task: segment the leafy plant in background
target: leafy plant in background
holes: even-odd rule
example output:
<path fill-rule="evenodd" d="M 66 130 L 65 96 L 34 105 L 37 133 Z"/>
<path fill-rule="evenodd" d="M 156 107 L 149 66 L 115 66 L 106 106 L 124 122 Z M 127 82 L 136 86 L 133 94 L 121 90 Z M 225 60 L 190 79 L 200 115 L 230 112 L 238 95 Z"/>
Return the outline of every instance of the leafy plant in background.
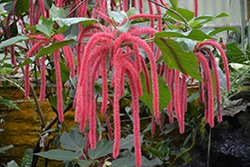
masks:
<path fill-rule="evenodd" d="M 5 8 L 8 12 L 1 24 L 3 29 L 2 36 L 3 41 L 0 45 L 7 58 L 9 51 L 13 67 L 22 68 L 25 78 L 25 96 L 29 97 L 29 90 L 33 91 L 29 79 L 31 64 L 36 65 L 33 69 L 37 79 L 37 66 L 39 70 L 41 83 L 40 100 L 49 99 L 54 110 L 58 113 L 57 117 L 63 126 L 64 114 L 72 106 L 76 108 L 75 119 L 80 125 L 80 132 L 83 132 L 88 121 L 89 131 L 85 132 L 85 138 L 75 132 L 64 132 L 61 137 L 61 147 L 67 150 L 52 150 L 40 153 L 41 147 L 34 151 L 37 155 L 52 159 L 65 160 L 76 163 L 81 166 L 109 164 L 108 156 L 112 159 L 112 166 L 132 163 L 131 158 L 135 156 L 135 163 L 137 167 L 146 164 L 154 165 L 163 163 L 158 159 L 149 161 L 141 155 L 140 120 L 140 100 L 149 108 L 152 115 L 151 130 L 154 134 L 155 122 L 160 125 L 162 131 L 164 126 L 164 116 L 168 114 L 170 123 L 177 119 L 181 133 L 185 133 L 184 115 L 187 110 L 187 85 L 189 81 L 198 80 L 200 88 L 200 100 L 205 103 L 205 119 L 213 128 L 214 124 L 214 91 L 216 95 L 218 122 L 222 121 L 220 105 L 221 101 L 219 76 L 213 53 L 208 49 L 207 45 L 215 47 L 222 57 L 225 69 L 226 87 L 229 92 L 230 88 L 229 71 L 227 63 L 227 58 L 221 45 L 217 43 L 214 35 L 225 30 L 239 31 L 235 28 L 225 27 L 208 32 L 202 29 L 202 25 L 217 18 L 228 16 L 223 13 L 217 16 L 198 16 L 198 1 L 195 0 L 195 13 L 178 7 L 178 1 L 172 0 L 170 4 L 148 0 L 149 14 L 144 14 L 142 0 L 138 0 L 138 7 L 136 1 L 129 5 L 128 1 L 119 2 L 111 1 L 109 8 L 106 1 L 98 1 L 92 6 L 86 1 L 64 1 L 60 0 L 50 1 L 39 0 L 35 3 L 31 0 L 29 1 L 29 9 L 17 0 L 6 4 Z M 120 149 L 128 149 L 122 146 L 130 136 L 121 139 L 120 106 L 120 99 L 127 96 L 131 99 L 130 109 L 132 116 L 128 114 L 133 122 L 134 154 L 130 152 L 133 146 L 129 145 L 129 151 L 124 151 L 119 154 Z M 98 138 L 96 132 L 96 109 L 100 110 L 105 118 L 109 132 L 109 136 L 112 140 L 112 130 L 106 113 L 108 102 L 112 105 L 114 117 L 114 142 Z M 57 121 L 53 121 L 46 126 L 42 111 L 38 109 L 42 124 L 42 134 L 51 133 L 49 129 Z M 157 157 L 164 159 L 168 151 L 168 141 L 158 144 L 156 148 L 161 153 Z M 48 86 L 57 87 L 55 95 Z M 28 10 L 29 23 L 24 22 Z M 21 27 L 21 32 L 17 31 L 17 24 Z M 97 102 L 101 95 L 101 107 Z M 167 9 L 166 13 L 162 13 L 161 8 Z M 141 147 L 152 154 L 152 150 Z M 153 10 L 154 3 L 157 13 L 156 15 Z M 149 26 L 142 25 L 149 21 Z M 96 81 L 102 82 L 98 87 Z M 83 144 L 86 140 L 90 144 Z M 212 84 L 216 85 L 215 91 Z M 28 53 L 22 53 L 24 49 Z M 33 166 L 36 162 L 33 158 Z M 20 50 L 15 52 L 15 48 Z M 66 99 L 70 95 L 70 100 Z M 109 153 L 113 153 L 113 157 Z"/>

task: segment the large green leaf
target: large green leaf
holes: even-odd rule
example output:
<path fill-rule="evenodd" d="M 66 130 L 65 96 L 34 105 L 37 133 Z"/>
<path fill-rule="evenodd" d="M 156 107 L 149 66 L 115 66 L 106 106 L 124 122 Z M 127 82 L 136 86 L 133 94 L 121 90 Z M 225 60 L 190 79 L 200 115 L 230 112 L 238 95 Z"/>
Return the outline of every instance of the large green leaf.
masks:
<path fill-rule="evenodd" d="M 25 36 L 15 36 L 17 37 L 13 37 L 11 38 L 1 42 L 0 44 L 0 48 L 1 48 L 15 44 L 22 41 L 25 41 L 35 39 L 33 38 L 29 38 Z"/>
<path fill-rule="evenodd" d="M 217 29 L 216 29 L 209 33 L 210 36 L 214 35 L 223 31 L 234 31 L 238 33 L 240 33 L 240 31 L 234 27 L 222 27 Z"/>
<path fill-rule="evenodd" d="M 212 38 L 200 30 L 194 29 L 192 30 L 187 32 L 181 33 L 168 31 L 166 32 L 161 32 L 155 33 L 155 37 L 173 37 L 186 38 L 199 41 L 202 41 L 206 39 L 214 39 Z"/>
<path fill-rule="evenodd" d="M 163 79 L 163 78 L 158 75 L 159 94 L 159 111 L 160 111 L 165 107 L 168 105 L 171 100 L 171 95 L 169 87 L 168 87 Z M 139 97 L 139 99 L 145 103 L 149 108 L 152 114 L 154 110 L 153 107 L 153 94 L 152 85 L 151 72 L 149 71 L 150 89 L 150 94 L 147 93 L 146 83 L 144 78 L 145 78 L 142 72 L 140 74 L 142 86 L 143 92 L 143 96 Z"/>
<path fill-rule="evenodd" d="M 84 147 L 86 142 L 86 138 L 83 137 L 83 136 L 76 132 L 72 131 L 68 133 L 66 132 L 64 132 L 60 139 L 61 144 L 62 148 L 75 151 L 82 151 L 82 150 Z"/>
<path fill-rule="evenodd" d="M 41 23 L 36 25 L 36 29 L 42 32 L 46 35 L 48 36 L 52 34 L 52 29 L 54 25 L 54 22 L 50 19 L 46 18 L 42 18 L 42 22 Z"/>
<path fill-rule="evenodd" d="M 120 143 L 120 149 L 132 149 L 133 146 L 134 148 L 134 135 L 132 134 L 128 134 L 126 138 L 121 138 Z M 140 140 L 142 143 L 144 135 L 140 135 Z"/>
<path fill-rule="evenodd" d="M 203 82 L 200 76 L 199 69 L 198 61 L 194 53 L 190 51 L 188 52 L 184 52 L 181 47 L 179 43 L 171 39 L 167 39 L 159 37 L 155 37 L 155 42 L 161 50 L 164 62 L 168 65 L 168 67 L 172 69 L 176 69 L 183 73 L 188 75 L 195 79 L 199 80 L 199 81 Z"/>
<path fill-rule="evenodd" d="M 28 10 L 29 10 L 29 0 L 17 0 L 15 5 L 16 15 L 18 16 L 22 14 L 24 12 Z"/>
<path fill-rule="evenodd" d="M 92 18 L 76 17 L 73 17 L 69 18 L 51 18 L 59 24 L 59 22 L 61 27 L 65 26 L 69 26 L 68 27 L 74 24 L 80 23 L 85 25 L 84 26 L 90 25 L 96 23 L 97 21 L 97 20 Z"/>
<path fill-rule="evenodd" d="M 55 150 L 50 150 L 45 152 L 35 153 L 34 155 L 40 156 L 45 158 L 57 160 L 65 160 L 63 161 L 77 159 L 78 157 L 74 152 L 70 151 L 61 150 L 57 149 L 53 149 Z"/>
<path fill-rule="evenodd" d="M 81 167 L 86 167 L 88 166 L 93 162 L 89 161 L 83 160 L 79 160 L 77 161 L 80 166 Z"/>
<path fill-rule="evenodd" d="M 9 107 L 15 108 L 16 110 L 20 110 L 21 112 L 21 109 L 15 104 L 10 100 L 2 99 L 0 99 L 0 105 L 3 104 L 8 106 Z"/>
<path fill-rule="evenodd" d="M 187 21 L 189 21 L 194 17 L 194 13 L 191 11 L 187 9 L 181 8 L 178 7 L 176 10 L 179 14 L 183 16 Z M 166 13 L 173 18 L 179 21 L 184 22 L 183 19 L 174 13 L 170 12 L 172 11 L 167 10 Z"/>
<path fill-rule="evenodd" d="M 96 145 L 96 149 L 93 150 L 92 148 L 89 149 L 88 154 L 91 159 L 96 159 L 107 155 L 108 154 L 112 153 L 113 151 L 113 147 L 114 141 L 110 141 L 105 139 L 101 139 L 103 140 L 98 141 Z"/>
<path fill-rule="evenodd" d="M 112 167 L 136 167 L 135 160 L 135 156 L 132 157 L 120 158 L 113 161 L 112 162 Z M 143 156 L 141 158 L 141 167 L 150 167 L 160 165 L 162 165 L 163 162 L 157 158 L 153 159 L 154 160 L 149 160 Z"/>

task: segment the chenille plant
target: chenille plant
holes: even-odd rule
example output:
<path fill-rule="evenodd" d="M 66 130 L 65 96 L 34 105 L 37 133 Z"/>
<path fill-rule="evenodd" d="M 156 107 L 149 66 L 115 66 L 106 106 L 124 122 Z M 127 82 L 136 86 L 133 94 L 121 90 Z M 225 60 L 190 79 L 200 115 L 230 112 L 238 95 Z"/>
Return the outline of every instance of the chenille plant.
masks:
<path fill-rule="evenodd" d="M 0 46 L 4 48 L 5 57 L 10 51 L 12 66 L 25 66 L 25 97 L 29 96 L 30 81 L 29 76 L 31 64 L 35 63 L 40 68 L 41 82 L 40 100 L 43 101 L 46 97 L 46 83 L 51 82 L 46 75 L 46 63 L 53 64 L 55 70 L 57 94 L 57 109 L 59 121 L 64 122 L 62 89 L 66 86 L 61 77 L 61 63 L 65 64 L 70 70 L 70 77 L 67 82 L 71 89 L 76 89 L 73 104 L 75 111 L 75 121 L 79 123 L 81 133 L 89 125 L 89 131 L 85 134 L 92 149 L 96 148 L 98 140 L 96 132 L 97 109 L 100 109 L 107 123 L 110 139 L 112 139 L 112 129 L 106 112 L 110 103 L 113 107 L 114 137 L 113 158 L 115 159 L 119 157 L 121 135 L 120 100 L 123 97 L 128 84 L 132 99 L 130 108 L 132 112 L 136 166 L 141 166 L 142 162 L 140 132 L 140 114 L 139 99 L 145 103 L 150 108 L 152 116 L 152 134 L 155 130 L 154 122 L 159 123 L 162 131 L 164 124 L 164 115 L 162 111 L 166 106 L 170 124 L 176 119 L 179 124 L 180 134 L 185 132 L 185 113 L 187 109 L 187 91 L 188 83 L 195 80 L 199 82 L 201 102 L 205 103 L 205 119 L 213 128 L 215 112 L 217 114 L 218 122 L 222 122 L 221 109 L 221 101 L 219 76 L 214 56 L 208 45 L 218 50 L 223 60 L 227 82 L 227 90 L 230 91 L 230 82 L 227 58 L 221 45 L 217 43 L 213 35 L 226 29 L 213 31 L 206 34 L 199 29 L 205 21 L 198 17 L 198 0 L 194 0 L 194 13 L 186 9 L 178 8 L 178 1 L 171 1 L 171 4 L 167 4 L 162 0 L 148 0 L 146 7 L 142 0 L 134 1 L 97 0 L 94 6 L 88 6 L 88 0 L 82 1 L 78 0 L 74 1 L 59 0 L 51 1 L 51 4 L 44 4 L 43 0 L 34 1 L 29 0 L 29 11 L 18 11 L 15 7 L 18 0 L 14 0 L 14 8 L 5 19 L 5 24 L 3 34 L 9 39 L 4 41 Z M 96 103 L 95 84 L 98 79 L 102 80 L 102 103 L 100 108 Z M 28 50 L 23 60 L 15 58 L 14 48 L 22 48 L 15 43 L 24 41 L 24 48 Z M 19 36 L 12 37 L 9 27 L 11 21 L 17 24 L 16 18 L 22 30 Z M 177 42 L 179 37 L 189 39 L 194 44 L 192 48 L 184 48 Z M 29 27 L 22 18 L 24 12 L 28 13 L 29 21 Z M 213 91 L 212 71 L 215 79 L 216 92 Z M 214 111 L 214 98 L 217 98 L 217 112 Z M 164 80 L 164 90 L 159 86 L 163 83 L 158 80 Z M 181 14 L 183 10 L 187 10 L 187 16 Z M 139 26 L 143 22 L 148 22 L 147 26 Z M 167 12 L 163 14 L 162 10 L 166 8 Z M 149 14 L 143 12 L 148 8 Z M 162 95 L 161 91 L 170 93 Z M 171 31 L 174 27 L 178 31 Z M 165 96 L 167 96 L 167 101 L 163 100 Z M 71 80 L 76 80 L 74 85 Z M 113 80 L 110 85 L 109 79 Z M 150 100 L 144 97 L 151 97 Z M 225 16 L 223 14 L 217 18 Z M 111 91 L 114 95 L 110 96 Z"/>

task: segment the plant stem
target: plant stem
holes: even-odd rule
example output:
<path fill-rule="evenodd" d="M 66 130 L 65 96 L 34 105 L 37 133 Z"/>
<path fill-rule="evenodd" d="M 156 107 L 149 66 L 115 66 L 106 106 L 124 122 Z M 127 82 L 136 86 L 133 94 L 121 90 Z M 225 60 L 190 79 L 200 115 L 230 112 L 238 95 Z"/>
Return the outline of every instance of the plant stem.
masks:
<path fill-rule="evenodd" d="M 69 12 L 66 16 L 67 17 L 75 11 L 79 6 L 83 4 L 86 0 L 84 0 L 76 6 L 73 10 Z"/>
<path fill-rule="evenodd" d="M 152 0 L 147 0 L 149 1 L 167 10 L 168 10 L 173 13 L 177 15 L 184 21 L 186 26 L 188 29 L 189 30 L 191 30 L 191 28 L 188 23 L 186 19 L 181 15 L 177 12 L 160 4 Z"/>
<path fill-rule="evenodd" d="M 211 142 L 211 132 L 212 128 L 210 126 L 209 129 L 210 127 L 209 132 L 209 136 L 208 145 L 207 158 L 207 167 L 209 167 L 210 154 Z"/>

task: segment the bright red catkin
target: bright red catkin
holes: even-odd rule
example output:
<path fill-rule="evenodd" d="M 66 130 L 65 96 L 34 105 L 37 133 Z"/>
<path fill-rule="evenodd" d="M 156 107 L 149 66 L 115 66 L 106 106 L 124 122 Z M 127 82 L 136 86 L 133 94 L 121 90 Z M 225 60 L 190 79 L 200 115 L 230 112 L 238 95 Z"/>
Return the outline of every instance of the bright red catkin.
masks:
<path fill-rule="evenodd" d="M 139 13 L 142 14 L 143 12 L 143 0 L 138 0 L 139 9 Z"/>
<path fill-rule="evenodd" d="M 181 116 L 180 125 L 180 133 L 184 133 L 185 123 L 184 125 L 184 120 L 185 114 L 184 114 L 186 110 L 184 107 L 185 107 L 185 103 L 188 103 L 184 100 L 186 99 L 185 96 L 186 96 L 185 91 L 187 89 L 186 84 L 186 80 L 187 76 L 184 74 L 182 74 L 181 86 L 180 95 L 181 96 L 180 99 L 181 104 L 180 105 L 180 112 Z"/>
<path fill-rule="evenodd" d="M 45 57 L 44 55 L 41 59 L 41 70 L 40 68 L 41 72 L 41 84 L 40 97 L 40 101 L 44 101 L 45 97 L 46 87 L 46 79 L 45 72 L 46 72 L 45 65 Z"/>
<path fill-rule="evenodd" d="M 25 67 L 25 97 L 26 99 L 29 95 L 29 65 L 28 63 Z"/>
<path fill-rule="evenodd" d="M 194 16 L 197 17 L 198 17 L 198 0 L 194 0 L 194 10 L 195 8 L 194 12 Z"/>
<path fill-rule="evenodd" d="M 205 79 L 205 81 L 203 81 L 207 84 L 208 94 L 208 107 L 209 121 L 210 126 L 213 127 L 214 125 L 214 115 L 213 98 L 213 89 L 211 75 L 209 66 L 207 61 L 205 57 L 199 52 L 195 54 L 197 55 L 196 56 L 198 60 L 199 60 L 203 67 L 204 73 L 206 74 Z"/>
<path fill-rule="evenodd" d="M 221 107 L 221 101 L 220 86 L 220 80 L 217 68 L 217 66 L 215 58 L 212 52 L 207 48 L 203 48 L 202 50 L 205 50 L 209 56 L 210 60 L 212 64 L 215 78 L 216 94 L 218 109 L 218 118 L 217 116 L 218 122 L 222 122 Z"/>
<path fill-rule="evenodd" d="M 107 109 L 108 96 L 108 92 L 107 77 L 107 57 L 108 56 L 104 55 L 102 57 L 102 99 L 103 97 L 102 102 L 102 113 L 105 113 Z"/>
<path fill-rule="evenodd" d="M 114 135 L 115 135 L 114 139 L 115 141 L 113 151 L 113 157 L 116 159 L 118 157 L 119 153 L 119 147 L 121 135 L 120 132 L 120 118 L 119 114 L 120 110 L 119 102 L 121 91 L 120 85 L 121 73 L 122 68 L 121 67 L 121 63 L 119 61 L 116 55 L 114 57 L 114 78 L 113 76 L 114 82 L 114 105 L 113 109 L 114 117 L 114 123 L 115 131 Z"/>
<path fill-rule="evenodd" d="M 176 114 L 177 120 L 179 123 L 180 124 L 181 117 L 180 116 L 180 88 L 179 90 L 180 86 L 180 71 L 176 70 L 175 71 L 175 75 L 174 90 L 174 106 Z"/>
<path fill-rule="evenodd" d="M 34 26 L 35 25 L 34 22 L 34 9 L 33 0 L 29 0 L 29 7 L 30 11 L 29 9 L 30 22 L 30 26 Z"/>
<path fill-rule="evenodd" d="M 137 89 L 135 76 L 128 70 L 127 71 L 127 75 L 129 79 L 129 82 L 131 89 L 132 96 L 133 112 L 134 126 L 133 124 L 134 134 L 134 142 L 135 150 L 136 166 L 141 166 L 141 151 L 140 134 L 140 126 L 139 109 L 139 101 L 137 91 L 138 93 Z"/>
<path fill-rule="evenodd" d="M 53 52 L 54 58 L 55 69 L 56 77 L 57 93 L 57 107 L 59 119 L 60 122 L 63 122 L 64 119 L 63 114 L 63 107 L 62 90 L 61 76 L 60 69 L 60 61 L 59 52 L 60 51 L 56 50 Z"/>
<path fill-rule="evenodd" d="M 147 54 L 150 61 L 151 67 L 151 71 L 153 87 L 153 102 L 154 114 L 157 119 L 159 116 L 159 95 L 158 82 L 158 78 L 156 68 L 156 63 L 154 58 L 154 54 L 153 53 L 147 44 L 141 39 L 138 37 L 128 35 L 130 34 L 125 33 L 120 36 L 120 37 L 115 40 L 114 44 L 116 47 L 120 47 L 120 46 L 123 41 L 129 43 L 137 43 Z"/>
<path fill-rule="evenodd" d="M 199 43 L 198 42 L 197 47 L 200 48 L 205 45 L 209 45 L 213 46 L 218 49 L 221 55 L 224 65 L 225 72 L 227 81 L 227 90 L 230 91 L 230 81 L 229 70 L 228 65 L 227 58 L 224 51 L 223 50 L 220 45 L 212 41 L 204 41 Z"/>
<path fill-rule="evenodd" d="M 173 73 L 172 72 L 173 70 L 169 68 L 167 68 L 167 76 L 164 77 L 167 77 L 167 83 L 171 92 L 172 92 L 173 88 L 172 90 L 172 86 L 171 82 L 173 75 L 172 75 Z M 168 105 L 167 108 L 167 110 L 169 114 L 169 122 L 172 123 L 173 123 L 173 113 L 172 104 L 173 98 Z M 174 93 L 171 93 L 172 98 L 173 96 L 172 94 Z"/>

